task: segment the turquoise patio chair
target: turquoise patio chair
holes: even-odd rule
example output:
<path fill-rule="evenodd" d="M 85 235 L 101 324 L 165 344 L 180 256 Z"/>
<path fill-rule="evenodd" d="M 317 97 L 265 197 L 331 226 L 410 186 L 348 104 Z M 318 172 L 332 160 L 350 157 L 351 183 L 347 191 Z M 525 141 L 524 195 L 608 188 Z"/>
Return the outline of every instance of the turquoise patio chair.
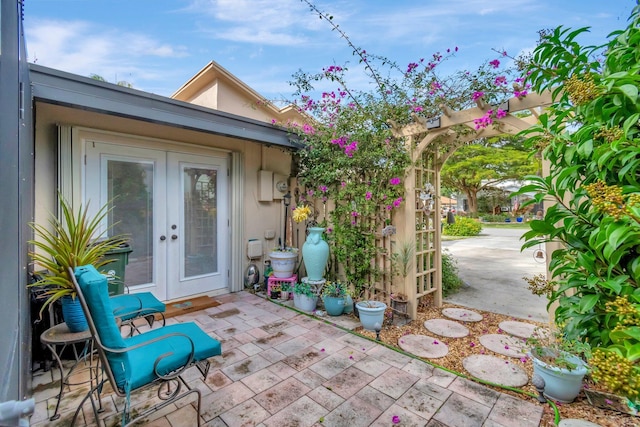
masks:
<path fill-rule="evenodd" d="M 122 414 L 122 425 L 127 426 L 147 417 L 149 414 L 193 393 L 197 394 L 197 425 L 200 426 L 201 392 L 196 389 L 191 389 L 181 376 L 187 369 L 195 365 L 206 379 L 210 366 L 209 358 L 221 354 L 220 342 L 212 338 L 193 322 L 165 326 L 123 339 L 117 324 L 107 287 L 107 279 L 92 266 L 76 267 L 75 274 L 71 275 L 88 322 L 95 344 L 103 373 L 79 405 L 72 421 L 73 426 L 84 403 L 89 399 L 98 425 L 100 423 L 94 395 L 100 401 L 100 393 L 105 382 L 109 382 L 117 395 L 125 397 L 125 403 Z M 131 393 L 154 385 L 158 386 L 158 397 L 161 402 L 130 419 L 130 397 Z M 182 391 L 183 386 L 187 389 Z"/>
<path fill-rule="evenodd" d="M 119 295 L 111 296 L 110 299 L 113 310 L 114 316 L 120 320 L 121 328 L 125 326 L 130 327 L 130 337 L 136 332 L 140 333 L 136 321 L 143 318 L 151 329 L 156 320 L 160 320 L 163 327 L 167 323 L 164 314 L 166 308 L 165 304 L 160 301 L 150 292 L 142 292 L 133 294 L 128 293 Z"/>

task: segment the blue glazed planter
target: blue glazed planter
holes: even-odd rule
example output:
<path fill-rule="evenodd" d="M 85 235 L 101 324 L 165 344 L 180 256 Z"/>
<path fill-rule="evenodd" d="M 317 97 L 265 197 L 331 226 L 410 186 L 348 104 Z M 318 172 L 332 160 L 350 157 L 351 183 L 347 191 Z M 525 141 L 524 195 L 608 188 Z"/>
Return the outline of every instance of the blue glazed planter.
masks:
<path fill-rule="evenodd" d="M 353 311 L 353 305 L 354 305 L 352 297 L 349 295 L 348 295 L 344 297 L 344 308 L 343 313 L 346 314 L 351 314 Z"/>
<path fill-rule="evenodd" d="M 322 234 L 325 229 L 321 227 L 309 227 L 309 234 L 302 248 L 303 259 L 308 279 L 311 281 L 318 281 L 323 279 L 324 272 L 329 256 L 329 247 L 326 241 L 322 240 Z"/>
<path fill-rule="evenodd" d="M 82 332 L 88 330 L 88 324 L 79 299 L 66 296 L 61 299 L 63 318 L 68 327 L 71 332 Z"/>
<path fill-rule="evenodd" d="M 344 310 L 345 304 L 345 297 L 338 297 L 324 296 L 323 300 L 326 312 L 332 316 L 337 316 L 342 315 Z"/>

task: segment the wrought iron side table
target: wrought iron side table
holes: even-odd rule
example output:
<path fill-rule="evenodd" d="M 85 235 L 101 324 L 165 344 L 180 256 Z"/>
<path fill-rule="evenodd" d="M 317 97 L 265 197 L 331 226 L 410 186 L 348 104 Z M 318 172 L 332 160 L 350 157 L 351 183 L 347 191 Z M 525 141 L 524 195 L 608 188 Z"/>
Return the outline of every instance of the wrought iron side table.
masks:
<path fill-rule="evenodd" d="M 56 407 L 53 415 L 49 418 L 52 422 L 60 417 L 58 413 L 60 402 L 64 394 L 64 386 L 78 385 L 90 382 L 90 387 L 93 387 L 94 383 L 97 385 L 99 370 L 98 362 L 93 360 L 93 340 L 89 330 L 75 333 L 70 331 L 65 322 L 61 323 L 48 329 L 41 334 L 40 338 L 41 342 L 49 348 L 53 355 L 58 366 L 60 374 L 60 391 L 58 395 Z M 61 355 L 66 347 L 72 345 L 75 362 L 65 376 L 61 359 Z M 72 383 L 71 378 L 74 374 L 78 374 L 85 369 L 89 369 L 89 380 Z M 76 370 L 82 360 L 88 361 L 88 366 L 82 367 L 81 370 Z M 75 345 L 81 343 L 85 344 L 79 354 Z M 101 398 L 98 399 L 101 407 Z"/>

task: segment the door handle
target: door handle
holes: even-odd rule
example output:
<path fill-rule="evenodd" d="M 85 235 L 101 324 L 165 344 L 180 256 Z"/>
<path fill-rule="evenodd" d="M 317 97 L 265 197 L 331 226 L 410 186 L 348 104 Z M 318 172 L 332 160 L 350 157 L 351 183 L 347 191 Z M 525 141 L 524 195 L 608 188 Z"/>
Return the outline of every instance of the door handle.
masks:
<path fill-rule="evenodd" d="M 161 241 L 165 241 L 166 240 L 166 236 L 162 235 L 161 234 L 160 239 Z"/>
<path fill-rule="evenodd" d="M 176 240 L 178 237 L 177 235 L 173 234 L 171 237 L 172 240 Z"/>

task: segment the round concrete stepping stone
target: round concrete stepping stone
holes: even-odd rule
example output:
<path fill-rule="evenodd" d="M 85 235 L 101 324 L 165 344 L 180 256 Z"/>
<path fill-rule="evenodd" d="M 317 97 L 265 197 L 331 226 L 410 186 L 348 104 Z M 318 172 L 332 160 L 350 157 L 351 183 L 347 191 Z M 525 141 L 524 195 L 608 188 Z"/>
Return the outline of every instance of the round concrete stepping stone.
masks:
<path fill-rule="evenodd" d="M 525 371 L 514 363 L 499 358 L 494 356 L 484 355 L 474 355 L 463 359 L 463 366 L 471 375 L 484 380 L 506 386 L 517 387 L 524 386 L 528 381 L 528 377 Z"/>
<path fill-rule="evenodd" d="M 524 338 L 529 338 L 535 333 L 537 328 L 541 328 L 538 326 L 530 323 L 517 321 L 504 321 L 499 324 L 500 329 L 509 334 L 517 337 Z"/>
<path fill-rule="evenodd" d="M 432 359 L 444 357 L 448 354 L 448 346 L 445 344 L 439 341 L 439 339 L 423 335 L 410 334 L 410 335 L 401 336 L 398 340 L 399 347 L 408 352 L 417 356 Z"/>
<path fill-rule="evenodd" d="M 479 339 L 481 344 L 488 349 L 500 354 L 510 357 L 519 358 L 526 356 L 526 346 L 522 338 L 513 337 L 509 335 L 499 334 L 488 334 L 486 335 L 482 335 Z"/>
<path fill-rule="evenodd" d="M 442 314 L 447 317 L 451 319 L 467 322 L 478 322 L 482 320 L 483 316 L 477 312 L 465 309 L 455 308 L 446 308 L 442 310 Z"/>
<path fill-rule="evenodd" d="M 442 319 L 431 319 L 424 322 L 424 325 L 426 329 L 433 333 L 441 336 L 455 338 L 459 338 L 464 337 L 469 335 L 469 329 L 459 323 L 450 320 Z"/>
<path fill-rule="evenodd" d="M 600 425 L 591 422 L 586 420 L 576 419 L 563 419 L 559 421 L 558 427 L 600 427 Z"/>

